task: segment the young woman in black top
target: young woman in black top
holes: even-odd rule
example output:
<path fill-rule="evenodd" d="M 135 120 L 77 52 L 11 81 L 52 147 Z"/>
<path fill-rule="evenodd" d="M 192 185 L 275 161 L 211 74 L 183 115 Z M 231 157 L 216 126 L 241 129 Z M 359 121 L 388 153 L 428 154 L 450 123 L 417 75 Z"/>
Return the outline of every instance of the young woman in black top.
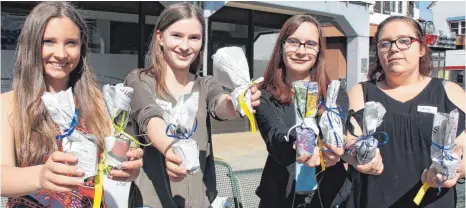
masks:
<path fill-rule="evenodd" d="M 414 20 L 406 17 L 393 16 L 385 20 L 379 25 L 375 38 L 377 45 L 377 66 L 369 72 L 368 77 L 369 81 L 354 86 L 349 92 L 350 108 L 356 112 L 351 121 L 355 129 L 356 135 L 361 133 L 362 120 L 364 103 L 370 101 L 380 102 L 386 110 L 382 124 L 376 131 L 385 131 L 389 137 L 388 143 L 379 147 L 379 151 L 373 161 L 366 165 L 357 165 L 354 157 L 350 156 L 342 157 L 350 164 L 349 173 L 353 188 L 345 206 L 358 208 L 373 207 L 401 207 L 406 208 L 418 206 L 412 202 L 425 179 L 434 188 L 429 188 L 419 207 L 434 207 L 451 208 L 455 207 L 456 201 L 455 185 L 458 179 L 464 176 L 464 161 L 461 159 L 456 177 L 443 183 L 440 194 L 437 188 L 440 184 L 440 180 L 436 176 L 436 169 L 429 169 L 432 163 L 430 155 L 432 140 L 433 113 L 438 112 L 448 113 L 456 108 L 460 111 L 455 153 L 459 156 L 463 154 L 464 141 L 466 137 L 464 132 L 465 126 L 465 91 L 455 83 L 436 78 L 429 77 L 431 70 L 431 62 L 429 58 L 429 48 L 425 43 L 421 28 Z M 348 143 L 353 143 L 355 138 L 348 135 Z"/>
<path fill-rule="evenodd" d="M 297 162 L 303 163 L 311 167 L 316 167 L 316 172 L 321 172 L 319 154 L 315 154 L 311 157 L 307 156 L 296 157 L 296 152 L 293 146 L 295 135 L 290 136 L 290 143 L 285 140 L 288 130 L 295 125 L 295 111 L 292 101 L 293 93 L 291 83 L 298 80 L 310 80 L 318 83 L 320 96 L 325 98 L 328 82 L 325 71 L 324 62 L 325 41 L 319 24 L 311 15 L 296 15 L 285 22 L 278 37 L 271 60 L 268 65 L 264 76 L 265 80 L 260 87 L 261 91 L 260 105 L 256 109 L 256 118 L 258 126 L 269 153 L 262 176 L 261 182 L 256 193 L 261 198 L 260 207 L 278 207 L 282 208 L 297 207 L 330 207 L 345 179 L 345 169 L 338 156 L 330 152 L 323 155 L 328 168 L 318 176 L 317 180 L 320 181 L 318 191 L 308 195 L 301 195 L 295 194 L 294 185 L 294 175 L 288 172 L 287 167 Z M 343 104 L 347 103 L 346 91 L 341 88 L 336 104 Z M 315 152 L 319 151 L 316 146 Z"/>

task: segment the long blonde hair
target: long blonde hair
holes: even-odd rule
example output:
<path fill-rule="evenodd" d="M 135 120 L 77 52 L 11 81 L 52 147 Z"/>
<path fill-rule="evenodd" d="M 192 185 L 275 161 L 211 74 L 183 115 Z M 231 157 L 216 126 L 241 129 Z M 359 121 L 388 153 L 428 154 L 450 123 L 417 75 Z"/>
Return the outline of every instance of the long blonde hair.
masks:
<path fill-rule="evenodd" d="M 201 23 L 203 32 L 202 37 L 203 41 L 205 36 L 204 33 L 205 22 L 203 17 L 200 8 L 192 4 L 186 3 L 178 3 L 171 5 L 167 8 L 161 13 L 155 26 L 150 48 L 148 55 L 151 57 L 151 65 L 148 67 L 139 71 L 139 74 L 144 73 L 151 73 L 154 75 L 156 83 L 156 87 L 155 91 L 160 98 L 166 99 L 169 93 L 165 80 L 166 76 L 166 63 L 163 56 L 163 49 L 157 40 L 156 34 L 157 30 L 163 31 L 176 22 L 183 19 L 191 18 L 195 18 Z M 191 63 L 189 71 L 195 75 L 201 66 L 202 62 L 202 55 L 203 47 L 202 47 L 196 59 Z"/>
<path fill-rule="evenodd" d="M 79 64 L 69 75 L 68 87 L 73 87 L 73 92 L 76 104 L 80 111 L 80 121 L 84 121 L 86 129 L 97 137 L 99 149 L 103 149 L 103 139 L 111 133 L 111 128 L 102 93 L 96 81 L 95 74 L 88 61 L 88 28 L 85 21 L 74 6 L 66 2 L 42 2 L 35 7 L 28 16 L 21 31 L 18 41 L 16 61 L 13 82 L 14 98 L 12 119 L 13 123 L 17 165 L 33 165 L 43 163 L 48 154 L 59 149 L 55 137 L 59 133 L 56 125 L 52 120 L 40 98 L 46 90 L 46 83 L 44 77 L 44 70 L 42 62 L 42 40 L 46 25 L 50 19 L 57 17 L 68 17 L 80 28 L 81 48 L 81 56 Z"/>

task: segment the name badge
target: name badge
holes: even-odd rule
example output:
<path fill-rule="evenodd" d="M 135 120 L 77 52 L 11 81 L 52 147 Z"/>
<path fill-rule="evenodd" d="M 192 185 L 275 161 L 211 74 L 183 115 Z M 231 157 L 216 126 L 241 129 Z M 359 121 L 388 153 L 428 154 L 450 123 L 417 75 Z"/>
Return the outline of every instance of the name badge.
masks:
<path fill-rule="evenodd" d="M 437 113 L 437 107 L 429 106 L 418 106 L 417 109 L 418 112 L 428 113 L 435 114 Z"/>

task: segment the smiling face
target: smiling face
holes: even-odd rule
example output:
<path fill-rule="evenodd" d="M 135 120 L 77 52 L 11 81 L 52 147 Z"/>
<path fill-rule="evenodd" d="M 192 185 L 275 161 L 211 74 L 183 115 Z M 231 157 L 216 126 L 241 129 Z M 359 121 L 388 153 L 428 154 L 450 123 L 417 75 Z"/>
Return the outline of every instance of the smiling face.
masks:
<path fill-rule="evenodd" d="M 191 18 L 187 19 L 182 19 L 170 25 L 167 29 L 162 32 L 157 30 L 157 38 L 159 42 L 163 49 L 163 55 L 165 60 L 170 67 L 174 70 L 189 70 L 190 65 L 197 58 L 202 47 L 203 41 L 202 32 L 203 28 L 200 22 L 195 18 Z"/>
<path fill-rule="evenodd" d="M 68 79 L 69 74 L 74 70 L 79 63 L 80 59 L 81 50 L 80 29 L 74 22 L 67 17 L 57 17 L 49 20 L 45 28 L 45 29 L 42 41 L 42 62 L 47 80 L 51 81 Z"/>
<path fill-rule="evenodd" d="M 378 55 L 381 64 L 386 74 L 398 75 L 411 74 L 419 71 L 419 63 L 420 59 L 425 53 L 425 49 L 420 45 L 418 37 L 414 28 L 408 23 L 404 21 L 393 21 L 384 26 L 379 35 L 377 47 Z M 390 45 L 390 41 L 397 41 L 391 44 Z"/>
<path fill-rule="evenodd" d="M 283 59 L 288 73 L 294 74 L 301 73 L 309 72 L 316 62 L 319 49 L 319 33 L 318 29 L 315 24 L 308 22 L 302 22 L 295 32 L 286 39 L 283 44 Z"/>

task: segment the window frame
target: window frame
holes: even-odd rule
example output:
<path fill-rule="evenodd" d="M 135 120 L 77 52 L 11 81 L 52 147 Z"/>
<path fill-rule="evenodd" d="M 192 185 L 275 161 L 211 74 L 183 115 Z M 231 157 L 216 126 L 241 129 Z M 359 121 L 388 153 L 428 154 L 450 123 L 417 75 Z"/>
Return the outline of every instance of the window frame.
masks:
<path fill-rule="evenodd" d="M 404 15 L 405 10 L 403 1 L 374 1 L 374 3 L 372 7 L 372 13 L 376 13 L 386 15 Z M 385 7 L 387 3 L 389 6 L 388 10 L 384 10 L 384 5 Z"/>
<path fill-rule="evenodd" d="M 457 30 L 456 35 L 466 35 L 465 33 L 466 31 L 466 20 L 464 18 L 463 20 L 449 21 L 448 23 L 449 27 L 449 31 L 451 32 L 455 32 L 452 30 Z M 457 27 L 453 28 L 452 25 L 453 24 L 457 24 Z M 461 31 L 464 30 L 465 30 L 465 31 Z"/>

